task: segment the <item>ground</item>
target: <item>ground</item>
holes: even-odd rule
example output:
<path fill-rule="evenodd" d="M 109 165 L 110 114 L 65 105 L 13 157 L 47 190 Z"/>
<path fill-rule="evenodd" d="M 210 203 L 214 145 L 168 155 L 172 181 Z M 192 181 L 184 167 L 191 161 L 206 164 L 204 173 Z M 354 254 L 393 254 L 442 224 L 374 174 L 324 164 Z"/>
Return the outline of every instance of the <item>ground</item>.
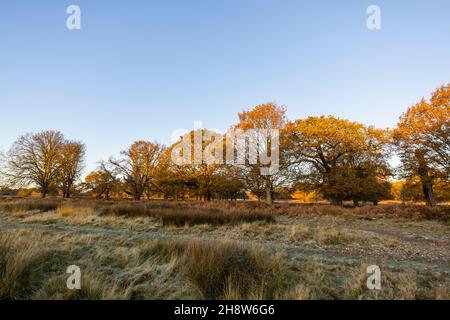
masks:
<path fill-rule="evenodd" d="M 366 215 L 359 209 L 348 209 L 342 214 L 332 207 L 322 206 L 319 214 L 309 210 L 286 208 L 277 208 L 273 221 L 259 220 L 229 224 L 164 225 L 160 216 L 122 216 L 101 214 L 99 207 L 78 205 L 69 207 L 60 205 L 55 210 L 4 209 L 0 216 L 0 271 L 5 279 L 0 285 L 0 297 L 16 299 L 28 298 L 63 299 L 156 299 L 214 299 L 218 298 L 283 299 L 450 299 L 450 226 L 447 220 L 404 217 L 400 215 Z M 83 287 L 78 292 L 69 290 L 64 286 L 68 276 L 65 272 L 68 265 L 79 265 L 82 271 Z M 366 285 L 368 265 L 378 265 L 381 271 L 381 290 L 369 290 Z M 176 210 L 190 211 L 193 207 L 177 203 Z"/>

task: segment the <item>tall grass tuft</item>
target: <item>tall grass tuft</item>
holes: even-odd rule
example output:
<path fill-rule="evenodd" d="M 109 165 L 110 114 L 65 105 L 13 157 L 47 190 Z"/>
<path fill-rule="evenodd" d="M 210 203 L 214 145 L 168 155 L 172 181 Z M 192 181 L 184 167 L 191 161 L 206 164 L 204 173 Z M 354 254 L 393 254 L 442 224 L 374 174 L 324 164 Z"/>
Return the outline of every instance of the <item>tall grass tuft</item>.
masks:
<path fill-rule="evenodd" d="M 169 225 L 180 226 L 202 224 L 220 225 L 227 224 L 234 224 L 257 221 L 274 222 L 274 218 L 271 214 L 254 211 L 242 210 L 228 211 L 223 209 L 195 206 L 185 203 L 184 207 L 177 204 L 169 202 L 165 204 L 143 203 L 118 204 L 101 208 L 103 215 L 107 215 L 133 217 L 152 217 L 160 219 L 163 225 Z"/>
<path fill-rule="evenodd" d="M 200 290 L 206 299 L 272 299 L 280 292 L 285 289 L 284 277 L 285 273 L 285 268 L 281 254 L 271 255 L 264 251 L 254 248 L 249 248 L 235 244 L 224 242 L 212 244 L 198 242 L 188 244 L 183 255 L 182 262 L 183 269 L 185 276 L 191 280 Z"/>
<path fill-rule="evenodd" d="M 25 212 L 32 211 L 45 212 L 52 211 L 57 209 L 61 201 L 55 200 L 22 200 L 20 201 L 16 201 L 1 203 L 0 206 L 0 211 L 12 213 L 15 212 Z"/>

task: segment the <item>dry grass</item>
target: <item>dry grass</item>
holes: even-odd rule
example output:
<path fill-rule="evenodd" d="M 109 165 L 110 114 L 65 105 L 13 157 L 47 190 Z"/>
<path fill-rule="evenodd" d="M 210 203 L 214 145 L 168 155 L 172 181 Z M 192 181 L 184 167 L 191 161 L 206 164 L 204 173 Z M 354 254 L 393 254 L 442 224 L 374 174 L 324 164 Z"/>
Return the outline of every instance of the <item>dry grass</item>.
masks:
<path fill-rule="evenodd" d="M 310 227 L 304 224 L 294 224 L 291 228 L 290 236 L 289 237 L 289 241 L 294 243 L 297 242 L 301 241 L 307 238 L 311 232 Z"/>
<path fill-rule="evenodd" d="M 8 199 L 0 202 L 0 211 L 7 212 L 23 212 L 29 211 L 44 212 L 56 210 L 60 206 L 66 207 L 81 208 L 91 207 L 95 211 L 103 215 L 133 217 L 153 217 L 163 219 L 165 224 L 176 225 L 207 223 L 214 224 L 222 224 L 258 221 L 272 221 L 272 217 L 277 215 L 300 216 L 336 216 L 342 218 L 360 218 L 369 219 L 392 218 L 402 218 L 410 220 L 438 220 L 448 224 L 450 220 L 450 205 L 441 205 L 434 207 L 428 207 L 420 205 L 383 204 L 376 206 L 369 205 L 355 208 L 335 206 L 323 204 L 278 203 L 271 206 L 261 202 L 247 201 L 213 201 L 209 202 L 195 201 L 164 201 L 160 200 L 142 201 L 99 201 L 88 199 L 75 199 L 62 201 L 58 199 L 24 199 L 20 200 Z"/>
<path fill-rule="evenodd" d="M 0 299 L 344 299 L 449 299 L 449 279 L 444 273 L 420 274 L 413 270 L 394 270 L 382 268 L 382 291 L 371 291 L 366 288 L 366 265 L 327 264 L 317 259 L 301 261 L 286 260 L 282 252 L 271 252 L 234 242 L 222 241 L 206 243 L 175 240 L 157 240 L 147 241 L 123 238 L 111 239 L 107 236 L 77 235 L 72 233 L 53 235 L 47 233 L 28 230 L 17 230 L 13 232 L 5 232 L 0 235 Z M 67 275 L 64 270 L 71 264 L 79 265 L 82 270 L 81 290 L 67 290 L 66 285 Z"/>
<path fill-rule="evenodd" d="M 421 206 L 381 205 L 377 207 L 345 208 L 322 205 L 277 204 L 271 207 L 255 202 L 226 202 L 102 201 L 76 200 L 67 201 L 45 200 L 11 200 L 0 203 L 0 211 L 9 213 L 2 218 L 6 223 L 0 234 L 0 299 L 450 299 L 450 279 L 445 268 L 438 266 L 448 260 L 447 226 L 440 223 L 449 207 L 428 208 Z M 366 286 L 366 265 L 368 261 L 380 265 L 382 272 L 382 291 L 369 291 Z M 66 267 L 72 264 L 82 267 L 82 289 L 71 291 L 66 288 Z M 149 240 L 147 231 L 170 238 L 165 240 Z M 400 257 L 406 263 L 399 268 L 392 262 Z M 427 270 L 417 266 L 415 262 L 428 264 L 434 270 Z M 188 240 L 173 240 L 175 235 L 181 235 Z M 32 231 L 30 222 L 43 231 Z M 275 223 L 270 223 L 275 216 L 283 214 Z M 285 254 L 277 252 L 278 248 L 285 248 Z M 265 248 L 251 246 L 256 242 Z"/>
<path fill-rule="evenodd" d="M 321 244 L 328 245 L 338 245 L 350 243 L 353 239 L 350 233 L 344 229 L 340 228 L 337 228 L 329 226 L 317 226 L 314 231 L 313 237 L 315 241 Z"/>
<path fill-rule="evenodd" d="M 233 224 L 243 222 L 260 221 L 271 221 L 272 217 L 277 215 L 300 216 L 337 216 L 343 218 L 353 218 L 358 217 L 368 219 L 393 218 L 402 218 L 412 220 L 438 220 L 448 224 L 450 220 L 450 205 L 441 205 L 434 207 L 428 207 L 421 205 L 382 204 L 377 206 L 368 205 L 355 208 L 335 206 L 324 204 L 278 203 L 271 206 L 261 202 L 249 201 L 212 201 L 208 202 L 198 201 L 164 201 L 160 200 L 142 201 L 99 201 L 87 199 L 75 199 L 62 201 L 58 199 L 8 199 L 0 202 L 0 211 L 7 212 L 24 212 L 29 211 L 44 212 L 56 210 L 59 206 L 78 208 L 90 207 L 99 214 L 106 215 L 132 217 L 157 217 L 163 219 L 163 223 L 173 225 L 189 225 L 206 223 L 215 224 Z"/>
<path fill-rule="evenodd" d="M 52 211 L 57 209 L 61 201 L 55 200 L 49 200 L 43 199 L 45 200 L 17 200 L 1 202 L 0 205 L 0 212 L 16 213 L 33 211 L 40 212 L 45 212 Z"/>
<path fill-rule="evenodd" d="M 44 275 L 57 266 L 62 257 L 59 253 L 48 249 L 40 243 L 41 236 L 37 233 L 33 233 L 33 241 L 22 239 L 16 234 L 8 233 L 3 233 L 0 237 L 0 299 L 18 299 L 25 298 L 32 294 L 35 288 L 40 287 L 45 277 Z"/>
<path fill-rule="evenodd" d="M 73 206 L 75 205 L 68 203 L 70 204 L 64 204 L 60 205 L 57 209 L 57 213 L 62 216 L 64 217 L 71 216 L 87 216 L 94 215 L 96 210 L 92 207 L 86 206 Z"/>
<path fill-rule="evenodd" d="M 189 279 L 199 288 L 202 293 L 204 298 L 211 299 L 272 299 L 283 290 L 286 286 L 283 281 L 283 276 L 286 274 L 283 259 L 281 254 L 270 255 L 263 251 L 255 248 L 251 249 L 235 244 L 224 242 L 216 244 L 197 243 L 187 245 L 182 259 L 184 268 L 184 272 Z"/>
<path fill-rule="evenodd" d="M 177 226 L 201 224 L 223 225 L 226 224 L 237 224 L 256 221 L 274 222 L 274 217 L 270 215 L 262 213 L 217 213 L 195 212 L 166 212 L 159 215 L 163 225 L 173 225 Z"/>
<path fill-rule="evenodd" d="M 184 208 L 175 203 L 168 202 L 163 204 L 150 202 L 148 203 L 117 204 L 110 206 L 102 207 L 102 215 L 124 216 L 131 217 L 154 217 L 160 219 L 163 225 L 171 225 L 178 226 L 202 224 L 220 225 L 227 224 L 237 224 L 245 222 L 259 221 L 274 222 L 273 216 L 266 213 L 242 211 L 227 211 L 222 209 L 205 207 L 190 207 L 188 203 Z"/>
<path fill-rule="evenodd" d="M 70 243 L 61 243 L 58 238 L 50 240 L 39 233 L 32 232 L 18 240 L 12 233 L 0 234 L 0 299 L 25 299 L 29 298 L 50 299 L 140 299 L 169 298 L 230 299 L 270 299 L 282 294 L 288 286 L 283 258 L 281 254 L 271 255 L 259 249 L 223 242 L 212 243 L 156 240 L 151 242 L 139 243 L 131 248 L 118 247 L 112 254 L 100 249 L 90 252 L 86 246 L 97 240 L 79 238 L 71 240 L 81 245 L 77 254 Z M 65 269 L 70 264 L 82 265 L 82 290 L 66 290 L 65 285 L 66 278 Z M 90 257 L 77 256 L 83 252 Z M 42 242 L 47 242 L 47 246 L 42 246 Z M 103 269 L 102 275 L 97 273 Z"/>

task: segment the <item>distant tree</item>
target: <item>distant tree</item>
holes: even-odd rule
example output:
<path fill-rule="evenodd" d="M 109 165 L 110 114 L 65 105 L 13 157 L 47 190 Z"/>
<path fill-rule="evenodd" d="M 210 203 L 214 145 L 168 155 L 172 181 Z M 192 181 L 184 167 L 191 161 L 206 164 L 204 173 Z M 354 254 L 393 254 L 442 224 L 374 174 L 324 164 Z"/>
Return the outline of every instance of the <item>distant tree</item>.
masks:
<path fill-rule="evenodd" d="M 401 116 L 396 128 L 393 132 L 394 142 L 398 148 L 399 153 L 402 163 L 402 177 L 410 180 L 416 177 L 420 180 L 425 201 L 427 205 L 434 206 L 437 202 L 433 190 L 434 181 L 439 178 L 449 181 L 450 175 L 450 84 L 439 88 L 433 93 L 429 101 L 423 99 L 417 104 L 411 107 Z"/>
<path fill-rule="evenodd" d="M 400 191 L 400 198 L 402 202 L 406 202 L 410 201 L 417 202 L 423 201 L 424 197 L 422 186 L 420 181 L 416 179 L 410 179 L 405 181 L 404 182 Z"/>
<path fill-rule="evenodd" d="M 70 198 L 71 194 L 73 190 L 74 184 L 80 177 L 83 169 L 84 158 L 85 154 L 85 145 L 78 141 L 66 141 L 62 144 L 60 156 L 58 160 L 60 163 L 60 168 L 58 178 L 60 187 L 62 192 L 63 198 Z"/>
<path fill-rule="evenodd" d="M 420 202 L 424 200 L 422 184 L 419 178 L 415 177 L 415 178 L 410 179 L 403 182 L 400 192 L 400 200 L 403 202 L 411 201 L 414 202 Z M 446 202 L 450 201 L 450 183 L 442 179 L 436 179 L 433 185 L 433 189 L 434 195 L 437 201 L 442 202 Z"/>
<path fill-rule="evenodd" d="M 117 191 L 117 181 L 111 170 L 107 168 L 107 164 L 102 162 L 97 170 L 92 172 L 85 177 L 85 187 L 99 199 L 103 198 L 107 200 L 110 200 L 112 192 Z"/>
<path fill-rule="evenodd" d="M 159 193 L 163 195 L 165 199 L 175 199 L 184 198 L 184 195 L 189 192 L 188 187 L 186 183 L 184 172 L 178 170 L 179 168 L 175 166 L 171 158 L 172 148 L 173 150 L 174 144 L 166 149 L 164 151 L 159 159 L 157 169 L 155 173 L 155 180 L 153 185 L 154 189 L 154 192 Z"/>
<path fill-rule="evenodd" d="M 339 165 L 333 170 L 328 183 L 322 185 L 319 190 L 323 194 L 325 198 L 340 202 L 344 200 L 352 200 L 357 207 L 360 202 L 373 202 L 376 206 L 379 201 L 392 198 L 391 191 L 391 183 L 389 183 L 384 175 L 380 173 L 378 166 L 368 163 L 362 163 L 357 165 L 345 163 Z"/>
<path fill-rule="evenodd" d="M 244 180 L 255 195 L 260 198 L 262 190 L 264 190 L 265 201 L 269 204 L 273 203 L 274 190 L 284 185 L 286 181 L 287 166 L 284 160 L 281 148 L 278 156 L 279 167 L 277 171 L 267 175 L 261 173 L 261 169 L 269 169 L 271 164 L 267 165 L 258 160 L 256 164 L 251 163 L 250 158 L 257 158 L 257 155 L 263 154 L 268 156 L 272 156 L 271 151 L 273 142 L 272 130 L 278 130 L 280 135 L 285 127 L 287 121 L 286 116 L 286 110 L 284 106 L 279 106 L 274 103 L 259 104 L 251 110 L 246 110 L 238 114 L 239 122 L 234 129 L 240 129 L 245 132 L 252 132 L 251 143 L 257 144 L 253 148 L 249 147 L 245 155 L 245 159 L 240 159 L 246 164 L 240 166 Z"/>
<path fill-rule="evenodd" d="M 228 200 L 246 199 L 246 185 L 242 180 L 239 175 L 239 171 L 234 167 L 225 167 L 220 174 L 215 177 L 215 191 L 220 199 L 230 199 Z"/>
<path fill-rule="evenodd" d="M 123 180 L 125 187 L 124 192 L 137 200 L 141 199 L 147 187 L 153 183 L 154 178 L 156 175 L 156 170 L 160 157 L 164 150 L 164 148 L 161 144 L 145 141 L 136 141 L 128 149 L 121 152 L 121 157 L 118 159 L 111 158 L 109 162 L 112 166 L 116 174 Z"/>
<path fill-rule="evenodd" d="M 381 196 L 387 186 L 384 181 L 389 174 L 388 165 L 386 161 L 388 157 L 388 137 L 385 131 L 376 129 L 354 122 L 330 116 L 326 117 L 322 116 L 297 120 L 288 124 L 285 131 L 288 162 L 297 172 L 297 184 L 301 184 L 303 188 L 319 191 L 326 198 L 336 204 L 341 204 L 343 200 L 352 200 L 356 203 L 360 200 L 370 199 L 376 203 Z"/>
<path fill-rule="evenodd" d="M 437 179 L 435 182 L 435 187 L 434 189 L 437 201 L 445 203 L 446 202 L 450 202 L 450 181 L 442 179 Z"/>
<path fill-rule="evenodd" d="M 259 165 L 252 166 L 245 166 L 239 171 L 240 175 L 237 177 L 243 182 L 246 187 L 246 189 L 250 191 L 252 195 L 254 195 L 259 201 L 264 200 L 269 203 L 271 203 L 274 201 L 270 199 L 272 199 L 274 194 L 274 189 L 271 185 L 269 180 L 269 186 L 266 178 L 262 177 Z M 270 190 L 270 197 L 269 201 L 267 201 L 267 190 Z"/>
<path fill-rule="evenodd" d="M 223 161 L 223 144 L 222 135 L 214 131 L 203 129 L 198 129 L 187 133 L 167 149 L 163 158 L 161 171 L 163 178 L 160 182 L 160 188 L 166 191 L 163 193 L 189 194 L 208 201 L 212 200 L 218 188 L 217 184 L 219 177 L 224 169 Z M 214 159 L 216 151 L 221 153 Z M 221 138 L 217 141 L 216 138 Z M 215 144 L 217 143 L 217 149 Z"/>
<path fill-rule="evenodd" d="M 64 136 L 58 131 L 44 131 L 39 133 L 22 135 L 12 146 L 7 155 L 6 167 L 5 174 L 11 186 L 16 186 L 20 187 L 32 185 L 38 186 L 43 198 L 46 197 L 52 185 L 56 184 L 61 165 L 61 152 L 64 142 Z"/>

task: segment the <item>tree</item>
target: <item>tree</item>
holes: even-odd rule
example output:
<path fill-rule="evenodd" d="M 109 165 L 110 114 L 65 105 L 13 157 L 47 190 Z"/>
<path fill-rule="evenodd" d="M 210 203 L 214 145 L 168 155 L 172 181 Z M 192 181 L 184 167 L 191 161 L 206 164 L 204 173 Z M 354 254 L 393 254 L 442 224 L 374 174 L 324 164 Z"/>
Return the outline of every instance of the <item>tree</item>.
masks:
<path fill-rule="evenodd" d="M 49 191 L 51 186 L 57 182 L 58 175 L 60 171 L 61 164 L 60 160 L 61 156 L 61 152 L 64 142 L 64 136 L 58 131 L 44 131 L 39 133 L 24 135 L 18 138 L 9 151 L 7 157 L 7 166 L 6 175 L 9 179 L 10 184 L 16 186 L 25 186 L 34 185 L 38 186 L 43 198 L 45 198 Z"/>
<path fill-rule="evenodd" d="M 403 202 L 408 201 L 419 202 L 424 200 L 423 191 L 420 179 L 416 178 L 410 179 L 411 180 L 402 181 L 402 186 L 401 186 L 399 199 Z M 434 183 L 433 190 L 436 200 L 440 202 L 446 202 L 450 201 L 450 182 L 441 179 L 437 179 Z"/>
<path fill-rule="evenodd" d="M 380 173 L 379 164 L 375 164 L 368 162 L 360 163 L 356 164 L 351 162 L 344 162 L 333 169 L 330 177 L 329 182 L 320 186 L 319 190 L 326 199 L 330 199 L 336 203 L 340 203 L 345 200 L 349 200 L 353 201 L 354 205 L 358 206 L 360 202 L 373 202 L 376 206 L 380 200 L 390 199 L 392 197 L 391 192 L 391 185 L 384 174 Z"/>
<path fill-rule="evenodd" d="M 251 110 L 246 110 L 238 114 L 239 123 L 233 128 L 243 130 L 249 137 L 248 151 L 243 155 L 236 154 L 246 158 L 237 161 L 244 164 L 240 166 L 243 177 L 250 189 L 256 192 L 259 198 L 260 188 L 263 185 L 266 201 L 269 205 L 273 203 L 274 190 L 285 183 L 285 176 L 287 167 L 282 155 L 282 153 L 277 154 L 273 154 L 274 149 L 272 148 L 278 141 L 273 140 L 278 137 L 272 135 L 278 129 L 278 133 L 283 130 L 286 124 L 286 110 L 284 106 L 279 106 L 274 103 L 259 104 Z M 266 164 L 261 162 L 260 158 L 256 163 L 252 163 L 251 158 L 255 159 L 260 155 L 270 156 L 271 160 L 276 160 L 278 164 L 277 170 L 268 174 L 262 174 L 263 170 L 270 170 L 273 163 Z M 248 143 L 241 140 L 241 143 Z M 237 147 L 239 148 L 239 142 Z"/>
<path fill-rule="evenodd" d="M 239 198 L 246 200 L 246 195 L 245 190 L 246 186 L 240 178 L 239 180 L 239 173 L 237 169 L 233 167 L 226 167 L 215 178 L 215 189 L 220 199 L 236 200 Z"/>
<path fill-rule="evenodd" d="M 122 178 L 125 185 L 125 193 L 131 196 L 136 200 L 140 200 L 146 189 L 152 184 L 160 157 L 164 150 L 164 146 L 160 145 L 160 144 L 147 141 L 136 141 L 128 149 L 121 152 L 121 158 L 117 159 L 110 159 L 110 163 L 113 167 L 117 175 Z"/>
<path fill-rule="evenodd" d="M 450 85 L 446 85 L 438 88 L 431 96 L 429 101 L 423 99 L 418 103 L 409 108 L 400 118 L 396 128 L 393 132 L 394 143 L 398 148 L 400 158 L 402 162 L 402 176 L 407 179 L 411 180 L 415 177 L 419 178 L 421 182 L 423 194 L 427 205 L 434 206 L 437 202 L 433 190 L 433 186 L 436 179 L 440 178 L 448 181 L 450 177 Z"/>
<path fill-rule="evenodd" d="M 60 163 L 60 168 L 58 177 L 60 186 L 62 192 L 63 198 L 70 198 L 73 187 L 75 182 L 79 179 L 83 169 L 83 165 L 85 152 L 85 145 L 78 141 L 66 141 L 62 144 L 60 156 L 58 160 Z"/>
<path fill-rule="evenodd" d="M 107 200 L 110 200 L 112 192 L 116 191 L 117 187 L 117 181 L 111 170 L 107 168 L 107 164 L 102 162 L 99 169 L 88 174 L 85 179 L 85 185 L 87 189 L 88 189 L 99 199 L 103 198 Z"/>
<path fill-rule="evenodd" d="M 162 161 L 163 175 L 163 183 L 159 185 L 168 192 L 172 193 L 175 189 L 177 194 L 182 194 L 189 193 L 207 201 L 212 200 L 218 189 L 218 180 L 224 169 L 223 149 L 224 149 L 223 135 L 213 131 L 204 129 L 197 129 L 186 134 L 175 143 L 167 149 Z M 166 190 L 168 186 L 173 190 Z"/>
<path fill-rule="evenodd" d="M 289 163 L 297 173 L 297 183 L 303 185 L 303 189 L 310 189 L 319 191 L 334 204 L 341 204 L 343 200 L 352 200 L 356 202 L 369 198 L 373 198 L 372 202 L 379 199 L 367 195 L 384 184 L 383 180 L 389 175 L 388 166 L 386 162 L 388 155 L 388 137 L 385 131 L 376 129 L 354 122 L 329 116 L 322 116 L 296 120 L 288 124 L 284 134 L 287 157 Z M 366 191 L 365 188 L 372 188 Z"/>

